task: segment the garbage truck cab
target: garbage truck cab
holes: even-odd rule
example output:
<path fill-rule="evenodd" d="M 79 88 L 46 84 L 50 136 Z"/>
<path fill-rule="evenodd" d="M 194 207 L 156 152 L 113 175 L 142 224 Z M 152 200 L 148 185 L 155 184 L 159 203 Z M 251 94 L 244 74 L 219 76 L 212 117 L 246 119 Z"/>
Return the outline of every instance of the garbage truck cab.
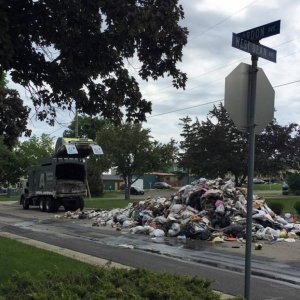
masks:
<path fill-rule="evenodd" d="M 91 140 L 85 139 L 73 139 L 59 138 L 56 144 L 54 157 L 49 158 L 44 160 L 41 165 L 31 167 L 28 176 L 26 187 L 20 199 L 20 203 L 25 210 L 32 206 L 39 206 L 41 211 L 52 212 L 56 212 L 61 205 L 66 211 L 71 210 L 84 209 L 84 198 L 87 194 L 87 173 L 84 158 L 92 154 L 98 155 L 103 154 L 101 147 Z"/>

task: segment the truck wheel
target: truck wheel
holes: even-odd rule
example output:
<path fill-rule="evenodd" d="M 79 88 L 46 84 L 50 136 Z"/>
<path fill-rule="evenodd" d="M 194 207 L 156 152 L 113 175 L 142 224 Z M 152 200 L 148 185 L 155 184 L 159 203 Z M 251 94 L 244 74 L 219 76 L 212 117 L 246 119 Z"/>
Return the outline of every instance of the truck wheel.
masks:
<path fill-rule="evenodd" d="M 52 211 L 57 212 L 58 211 L 60 206 L 61 206 L 61 203 L 60 202 L 56 200 L 55 202 L 54 200 L 54 210 Z"/>
<path fill-rule="evenodd" d="M 82 211 L 84 208 L 84 199 L 81 197 L 79 197 L 78 202 L 78 208 Z"/>
<path fill-rule="evenodd" d="M 26 197 L 22 195 L 21 198 L 21 202 L 24 210 L 30 209 L 29 208 L 29 201 L 25 198 Z"/>
<path fill-rule="evenodd" d="M 51 197 L 47 197 L 45 203 L 45 208 L 46 212 L 53 212 L 54 210 L 54 201 Z"/>
<path fill-rule="evenodd" d="M 46 208 L 45 205 L 45 199 L 41 198 L 40 197 L 39 207 L 40 211 L 44 212 Z"/>

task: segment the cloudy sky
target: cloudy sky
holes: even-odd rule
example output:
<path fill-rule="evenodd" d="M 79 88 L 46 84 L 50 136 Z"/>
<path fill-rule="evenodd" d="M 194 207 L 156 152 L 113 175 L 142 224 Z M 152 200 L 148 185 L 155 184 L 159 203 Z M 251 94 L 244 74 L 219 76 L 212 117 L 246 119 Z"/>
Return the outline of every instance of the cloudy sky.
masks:
<path fill-rule="evenodd" d="M 188 76 L 187 86 L 185 90 L 176 90 L 167 78 L 158 81 L 140 82 L 140 86 L 144 97 L 152 102 L 152 113 L 144 127 L 151 129 L 151 133 L 154 138 L 162 142 L 167 142 L 172 138 L 178 141 L 180 137 L 181 128 L 179 119 L 188 115 L 193 119 L 204 119 L 212 108 L 224 99 L 225 77 L 242 62 L 251 64 L 251 55 L 231 46 L 232 34 L 240 32 L 281 19 L 281 34 L 261 40 L 261 44 L 277 50 L 277 64 L 260 58 L 258 64 L 264 71 L 275 90 L 275 117 L 282 126 L 292 122 L 300 123 L 300 24 L 299 20 L 300 12 L 300 0 L 294 0 L 225 0 L 180 0 L 185 12 L 185 18 L 181 25 L 188 27 L 189 32 L 188 43 L 183 52 L 183 59 L 179 66 Z M 60 136 L 74 117 L 73 113 L 58 114 L 58 123 L 53 127 L 37 121 L 33 117 L 29 125 L 35 135 L 39 135 L 44 132 L 56 138 Z M 132 70 L 132 74 L 136 76 L 134 72 L 135 62 L 131 61 L 129 66 Z"/>

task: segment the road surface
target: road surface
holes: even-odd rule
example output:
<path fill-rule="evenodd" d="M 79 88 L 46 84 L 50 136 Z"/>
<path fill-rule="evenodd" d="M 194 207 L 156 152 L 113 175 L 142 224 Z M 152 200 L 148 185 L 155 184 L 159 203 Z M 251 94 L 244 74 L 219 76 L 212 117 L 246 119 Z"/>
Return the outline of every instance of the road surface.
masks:
<path fill-rule="evenodd" d="M 55 214 L 43 213 L 36 209 L 24 210 L 16 203 L 10 203 L 0 202 L 0 231 L 7 232 L 32 239 L 90 255 L 136 268 L 145 268 L 159 272 L 168 272 L 195 275 L 212 280 L 213 289 L 232 295 L 243 295 L 244 278 L 243 274 L 244 268 L 244 257 L 245 245 L 235 242 L 229 242 L 221 244 L 213 244 L 208 242 L 191 240 L 181 241 L 175 238 L 153 238 L 143 235 L 132 235 L 125 231 L 117 231 L 113 228 L 105 227 L 92 227 L 92 220 L 56 219 Z M 300 290 L 300 240 L 295 243 L 280 243 L 274 244 L 264 243 L 261 251 L 253 251 L 251 291 L 252 299 L 296 299 Z M 63 210 L 57 215 L 64 215 Z"/>

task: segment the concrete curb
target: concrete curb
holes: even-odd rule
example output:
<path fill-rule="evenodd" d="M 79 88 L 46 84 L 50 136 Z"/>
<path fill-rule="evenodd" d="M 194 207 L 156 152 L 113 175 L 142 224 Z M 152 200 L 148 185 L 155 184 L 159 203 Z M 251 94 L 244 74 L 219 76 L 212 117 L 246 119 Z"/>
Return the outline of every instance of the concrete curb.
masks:
<path fill-rule="evenodd" d="M 53 252 L 76 260 L 96 266 L 102 267 L 104 266 L 108 266 L 118 268 L 133 269 L 131 267 L 99 258 L 78 252 L 64 248 L 59 247 L 42 242 L 34 240 L 28 238 L 13 234 L 1 231 L 0 232 L 0 236 L 19 241 L 21 243 L 33 246 L 37 248 Z"/>
<path fill-rule="evenodd" d="M 40 249 L 50 251 L 70 258 L 92 265 L 100 267 L 110 267 L 126 269 L 134 269 L 132 267 L 113 262 L 100 258 L 92 256 L 71 250 L 65 248 L 59 247 L 42 242 L 31 239 L 17 235 L 2 231 L 0 231 L 0 236 L 3 237 L 15 240 L 24 244 L 28 245 L 33 246 Z M 220 296 L 221 300 L 232 299 L 234 296 L 224 294 L 218 291 L 213 291 Z"/>

